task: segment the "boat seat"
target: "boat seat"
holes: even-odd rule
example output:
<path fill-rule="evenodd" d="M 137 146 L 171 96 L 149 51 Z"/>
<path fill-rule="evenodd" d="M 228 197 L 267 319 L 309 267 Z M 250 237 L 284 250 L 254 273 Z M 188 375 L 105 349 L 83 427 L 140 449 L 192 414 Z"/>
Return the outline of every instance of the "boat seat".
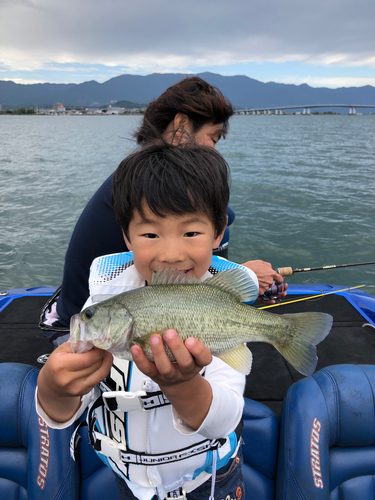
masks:
<path fill-rule="evenodd" d="M 275 496 L 275 486 L 277 459 L 278 453 L 279 422 L 274 412 L 260 402 L 255 401 L 245 398 L 245 404 L 243 413 L 244 425 L 242 436 L 244 442 L 243 447 L 243 453 L 244 461 L 242 470 L 245 488 L 245 495 L 247 499 L 268 500 L 274 500 Z"/>
<path fill-rule="evenodd" d="M 8 500 L 44 499 L 49 500 L 75 500 L 74 492 L 78 489 L 78 467 L 70 457 L 68 445 L 73 428 L 69 428 L 62 431 L 50 429 L 38 415 L 35 410 L 35 388 L 39 370 L 31 365 L 16 363 L 0 363 L 0 498 Z"/>
<path fill-rule="evenodd" d="M 280 439 L 277 478 L 277 500 L 312 500 L 319 499 L 340 500 L 375 499 L 375 413 L 374 404 L 375 382 L 375 365 L 334 365 L 320 370 L 313 375 L 295 383 L 290 387 L 284 400 L 280 423 Z"/>
<path fill-rule="evenodd" d="M 16 363 L 0 363 L 0 419 L 1 423 L 0 436 L 0 497 L 9 500 L 55 500 L 103 500 L 118 500 L 113 472 L 98 458 L 88 441 L 87 426 L 79 430 L 82 440 L 79 449 L 79 459 L 77 463 L 72 460 L 69 453 L 70 438 L 74 429 L 72 426 L 64 430 L 49 429 L 35 412 L 35 389 L 39 370 L 31 365 Z M 249 497 L 261 500 L 274 500 L 279 425 L 277 418 L 271 410 L 262 404 L 245 398 L 243 439 L 244 443 L 243 449 L 244 461 L 243 470 L 245 490 Z"/>

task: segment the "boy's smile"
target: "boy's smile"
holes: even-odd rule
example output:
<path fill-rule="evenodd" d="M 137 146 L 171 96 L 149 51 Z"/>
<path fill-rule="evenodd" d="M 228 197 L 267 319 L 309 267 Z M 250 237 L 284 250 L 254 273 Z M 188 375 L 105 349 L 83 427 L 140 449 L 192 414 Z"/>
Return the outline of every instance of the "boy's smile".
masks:
<path fill-rule="evenodd" d="M 138 272 L 149 282 L 152 274 L 159 269 L 168 268 L 177 269 L 200 279 L 208 269 L 211 262 L 213 249 L 219 246 L 223 233 L 215 237 L 215 229 L 210 219 L 204 214 L 169 215 L 162 217 L 156 215 L 145 205 L 144 214 L 142 218 L 139 212 L 135 211 L 128 229 L 128 238 L 124 236 L 127 247 L 133 252 L 135 266 Z"/>

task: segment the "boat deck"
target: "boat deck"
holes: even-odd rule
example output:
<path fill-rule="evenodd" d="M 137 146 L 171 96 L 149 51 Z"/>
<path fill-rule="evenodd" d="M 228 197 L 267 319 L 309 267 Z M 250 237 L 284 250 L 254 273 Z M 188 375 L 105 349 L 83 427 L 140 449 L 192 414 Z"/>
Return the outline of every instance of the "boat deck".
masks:
<path fill-rule="evenodd" d="M 341 295 L 330 295 L 324 297 L 268 309 L 271 313 L 292 313 L 310 311 L 326 312 L 334 316 L 333 327 L 329 335 L 318 347 L 318 369 L 329 365 L 346 363 L 357 364 L 375 364 L 375 328 L 361 326 L 369 322 Z M 1 341 L 0 362 L 17 362 L 30 364 L 40 368 L 42 364 L 37 361 L 38 356 L 52 352 L 53 347 L 44 337 L 38 326 L 40 312 L 47 299 L 46 294 L 40 295 L 31 294 L 14 298 L 0 310 L 0 335 Z M 245 397 L 259 401 L 271 408 L 279 417 L 283 400 L 290 385 L 303 377 L 285 361 L 283 357 L 270 345 L 262 343 L 248 344 L 253 353 L 253 369 L 248 377 L 245 392 Z M 287 300 L 300 298 L 298 295 L 288 295 Z"/>

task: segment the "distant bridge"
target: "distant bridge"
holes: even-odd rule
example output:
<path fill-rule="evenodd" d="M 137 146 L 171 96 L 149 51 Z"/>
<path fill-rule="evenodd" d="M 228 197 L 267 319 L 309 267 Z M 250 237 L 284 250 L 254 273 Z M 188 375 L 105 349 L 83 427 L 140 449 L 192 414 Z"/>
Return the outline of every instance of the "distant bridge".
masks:
<path fill-rule="evenodd" d="M 349 114 L 354 116 L 357 112 L 357 108 L 375 108 L 375 105 L 366 105 L 344 104 L 314 104 L 312 105 L 286 106 L 273 107 L 253 108 L 244 109 L 235 111 L 235 114 L 277 114 L 283 114 L 283 110 L 292 110 L 303 109 L 302 114 L 306 114 L 309 115 L 311 108 L 328 108 L 330 107 L 335 108 L 342 107 L 349 108 Z"/>

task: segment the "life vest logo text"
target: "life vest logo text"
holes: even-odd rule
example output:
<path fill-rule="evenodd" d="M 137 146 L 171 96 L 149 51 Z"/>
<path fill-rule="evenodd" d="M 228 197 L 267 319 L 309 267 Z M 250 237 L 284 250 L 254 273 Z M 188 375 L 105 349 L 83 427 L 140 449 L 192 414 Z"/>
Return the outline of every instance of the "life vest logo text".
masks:
<path fill-rule="evenodd" d="M 323 482 L 321 470 L 320 459 L 320 447 L 319 445 L 320 439 L 321 423 L 315 418 L 314 418 L 310 435 L 310 459 L 313 478 L 315 487 L 323 489 Z"/>

